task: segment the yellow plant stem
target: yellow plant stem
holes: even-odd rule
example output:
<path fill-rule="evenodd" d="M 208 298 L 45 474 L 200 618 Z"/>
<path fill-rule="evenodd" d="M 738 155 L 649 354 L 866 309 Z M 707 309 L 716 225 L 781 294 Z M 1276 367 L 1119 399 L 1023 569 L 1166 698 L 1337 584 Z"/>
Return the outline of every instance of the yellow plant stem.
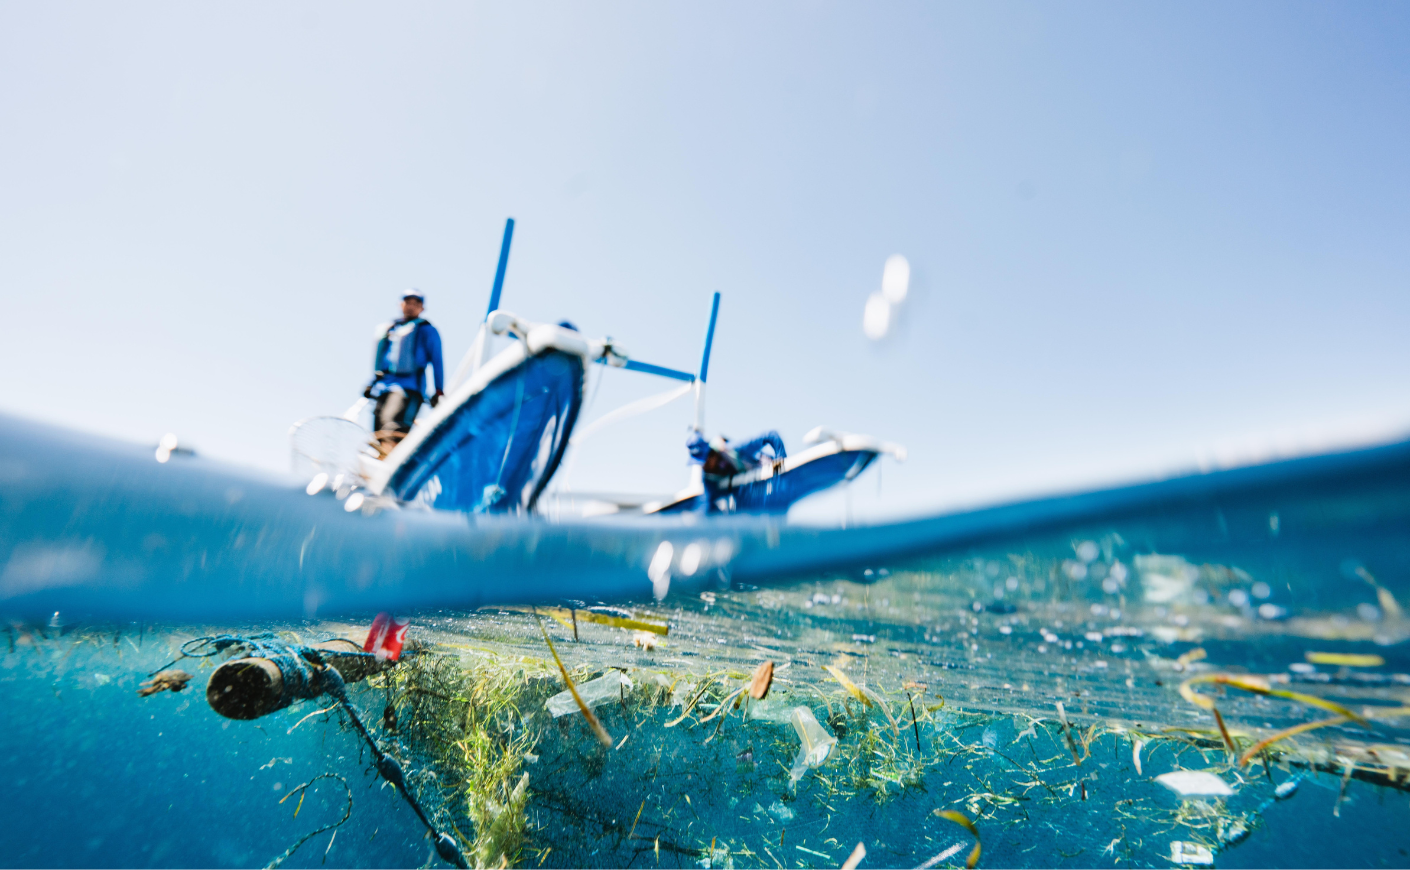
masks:
<path fill-rule="evenodd" d="M 592 711 L 582 699 L 543 625 L 541 620 L 536 615 L 536 620 L 543 636 L 572 696 L 600 742 L 609 750 L 613 745 L 613 740 Z"/>
<path fill-rule="evenodd" d="M 1241 767 L 1247 765 L 1252 758 L 1269 745 L 1292 736 L 1327 726 L 1349 721 L 1346 717 L 1339 716 L 1302 724 L 1285 729 L 1254 744 L 1239 759 L 1237 764 Z"/>
<path fill-rule="evenodd" d="M 963 827 L 973 835 L 976 841 L 975 846 L 966 860 L 966 870 L 971 870 L 977 865 L 981 852 L 980 836 L 977 827 L 970 819 L 960 812 L 951 810 L 936 810 L 935 814 Z"/>

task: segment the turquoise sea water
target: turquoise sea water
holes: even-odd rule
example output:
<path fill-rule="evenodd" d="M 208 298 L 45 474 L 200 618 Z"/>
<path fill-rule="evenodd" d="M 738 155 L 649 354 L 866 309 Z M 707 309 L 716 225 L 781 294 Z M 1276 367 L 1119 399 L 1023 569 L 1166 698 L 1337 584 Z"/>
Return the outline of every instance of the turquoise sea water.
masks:
<path fill-rule="evenodd" d="M 377 772 L 365 743 L 324 696 L 246 722 L 221 718 L 204 700 L 214 658 L 175 662 L 193 677 L 186 691 L 139 697 L 137 687 L 195 636 L 275 632 L 289 644 L 362 637 L 381 599 L 413 616 L 411 667 L 490 668 L 515 690 L 515 709 L 474 724 L 492 745 L 521 747 L 513 781 L 525 775 L 522 837 L 508 857 L 523 866 L 839 866 L 860 842 L 872 866 L 963 866 L 975 838 L 937 811 L 959 811 L 978 828 L 982 866 L 1172 866 L 1172 850 L 1223 866 L 1404 866 L 1410 863 L 1410 729 L 1398 710 L 1410 705 L 1410 572 L 1410 449 L 1401 446 L 882 528 L 822 534 L 759 521 L 666 526 L 487 524 L 395 512 L 348 514 L 334 501 L 195 461 L 158 467 L 148 455 L 12 422 L 0 524 L 0 590 L 10 621 L 0 649 L 1 756 L 10 786 L 1 862 L 8 866 L 265 866 L 310 831 L 337 821 L 352 798 L 348 821 L 303 843 L 285 866 L 440 866 L 422 823 Z M 411 682 L 382 675 L 349 685 L 349 698 L 436 824 L 474 842 L 477 799 L 417 724 L 437 710 Z M 540 617 L 578 685 L 625 674 L 618 696 L 594 708 L 613 746 L 603 747 L 578 711 L 553 718 L 546 702 L 565 689 L 528 604 L 566 607 Z M 1204 682 L 1190 687 L 1213 700 L 1239 753 L 1285 728 L 1330 717 L 1339 721 L 1274 743 L 1244 766 L 1227 749 L 1212 714 L 1180 694 L 1184 681 L 1219 676 L 1333 702 L 1363 718 L 1364 725 L 1293 699 Z M 675 561 L 660 601 L 646 570 L 665 539 L 678 555 L 692 543 L 729 541 L 728 559 L 691 573 Z M 834 743 L 822 762 L 796 772 L 800 738 L 787 713 L 805 708 Z M 1176 770 L 1207 771 L 1230 787 L 1228 796 L 1182 796 L 1155 779 Z M 706 720 L 766 660 L 775 668 L 769 698 Z M 328 772 L 303 794 L 280 803 L 299 785 Z M 442 725 L 470 733 L 468 716 Z M 666 626 L 664 635 L 623 624 Z"/>

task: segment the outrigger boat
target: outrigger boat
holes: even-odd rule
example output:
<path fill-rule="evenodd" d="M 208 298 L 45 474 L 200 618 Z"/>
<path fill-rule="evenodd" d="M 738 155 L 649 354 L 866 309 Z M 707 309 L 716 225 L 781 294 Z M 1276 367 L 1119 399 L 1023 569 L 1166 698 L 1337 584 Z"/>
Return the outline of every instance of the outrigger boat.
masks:
<path fill-rule="evenodd" d="M 368 445 L 369 432 L 356 421 L 368 404 L 362 399 L 340 417 L 317 417 L 298 422 L 290 431 L 296 471 L 312 472 L 308 492 L 333 489 L 352 511 L 372 500 L 471 513 L 531 513 L 562 459 L 580 412 L 588 363 L 598 363 L 652 373 L 669 370 L 631 361 L 609 341 L 585 338 L 570 323 L 544 324 L 529 322 L 499 308 L 514 225 L 512 218 L 507 221 L 489 307 L 474 344 L 458 368 L 445 398 L 418 418 L 407 435 L 383 460 L 376 457 Z M 493 335 L 513 337 L 513 343 L 489 358 Z"/>
<path fill-rule="evenodd" d="M 851 482 L 884 453 L 904 462 L 906 448 L 865 435 L 834 432 L 817 426 L 803 437 L 809 449 L 784 457 L 769 457 L 720 481 L 714 510 L 725 513 L 782 514 L 802 498 L 843 483 Z M 703 510 L 706 497 L 702 466 L 693 466 L 693 479 L 690 485 L 669 499 L 644 505 L 642 513 L 667 514 Z"/>
<path fill-rule="evenodd" d="M 693 373 L 635 361 L 608 339 L 586 339 L 570 323 L 546 324 L 528 322 L 499 308 L 514 226 L 513 218 L 507 221 L 488 309 L 476 338 L 450 382 L 448 393 L 436 408 L 423 412 L 405 438 L 382 460 L 368 448 L 368 431 L 356 421 L 368 403 L 363 398 L 341 417 L 317 417 L 298 422 L 290 431 L 296 467 L 310 477 L 308 492 L 332 489 L 352 511 L 371 500 L 469 513 L 532 513 L 564 457 L 581 414 L 587 366 L 598 363 L 684 382 L 684 386 L 610 412 L 584 428 L 583 434 L 694 392 L 696 409 L 695 432 L 703 431 L 705 389 L 721 294 L 714 294 L 699 370 Z M 610 513 L 672 514 L 697 511 L 781 514 L 805 496 L 856 478 L 883 452 L 904 461 L 905 449 L 867 436 L 831 432 L 819 427 L 804 438 L 812 447 L 794 456 L 733 463 L 731 475 L 711 478 L 713 499 L 708 505 L 702 466 L 693 466 L 692 482 L 683 490 L 664 499 L 609 500 Z M 512 344 L 490 357 L 494 336 L 512 336 Z"/>
<path fill-rule="evenodd" d="M 731 473 L 712 476 L 709 496 L 705 484 L 711 461 L 692 465 L 689 485 L 671 496 L 647 500 L 593 496 L 594 514 L 639 511 L 644 514 L 717 513 L 783 514 L 802 498 L 843 483 L 851 482 L 883 454 L 904 462 L 906 448 L 865 435 L 837 432 L 818 426 L 804 436 L 808 449 L 791 456 L 742 457 L 734 455 L 728 465 Z M 694 434 L 703 434 L 706 385 L 721 296 L 714 294 L 699 368 L 695 374 L 654 366 L 648 367 L 653 374 L 688 382 L 689 387 L 649 398 L 607 414 L 585 427 L 584 433 L 630 415 L 635 406 L 648 411 L 692 391 L 695 398 Z M 715 443 L 729 451 L 720 438 Z M 781 438 L 772 439 L 781 447 Z"/>

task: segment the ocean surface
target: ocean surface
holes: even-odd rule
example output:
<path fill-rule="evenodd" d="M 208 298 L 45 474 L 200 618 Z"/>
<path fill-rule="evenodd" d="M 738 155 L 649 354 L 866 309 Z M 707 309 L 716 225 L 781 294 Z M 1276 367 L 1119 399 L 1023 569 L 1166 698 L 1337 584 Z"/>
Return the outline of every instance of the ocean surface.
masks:
<path fill-rule="evenodd" d="M 1234 866 L 1410 866 L 1410 502 L 1410 446 L 1402 444 L 865 529 L 808 530 L 766 519 L 558 524 L 435 516 L 383 507 L 350 512 L 336 499 L 185 456 L 158 465 L 150 452 L 7 419 L 0 427 L 15 448 L 0 469 L 0 605 L 8 622 L 0 647 L 0 757 L 9 787 L 0 858 L 4 866 L 444 866 L 406 794 L 474 865 L 546 867 L 839 867 L 862 846 L 858 867 L 964 866 L 978 843 L 977 867 Z M 259 637 L 293 651 L 360 648 L 379 609 L 411 618 L 402 659 L 371 674 L 347 674 L 346 705 L 318 694 L 252 719 L 225 719 L 207 701 L 215 667 L 255 654 Z M 404 789 L 387 783 L 353 717 L 405 773 Z M 185 688 L 138 694 L 156 673 L 188 674 Z M 201 638 L 237 638 L 221 650 Z"/>

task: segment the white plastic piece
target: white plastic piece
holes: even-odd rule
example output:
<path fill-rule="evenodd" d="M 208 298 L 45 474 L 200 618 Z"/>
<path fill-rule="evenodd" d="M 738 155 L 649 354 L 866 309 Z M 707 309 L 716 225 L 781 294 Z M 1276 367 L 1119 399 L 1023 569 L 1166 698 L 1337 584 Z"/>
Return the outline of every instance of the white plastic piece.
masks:
<path fill-rule="evenodd" d="M 694 695 L 697 685 L 695 682 L 681 681 L 676 686 L 671 695 L 671 706 L 683 708 L 690 700 Z"/>
<path fill-rule="evenodd" d="M 808 770 L 823 765 L 838 739 L 820 725 L 810 709 L 799 706 L 792 709 L 790 719 L 801 740 L 801 746 L 790 773 L 790 784 L 796 784 Z"/>
<path fill-rule="evenodd" d="M 616 701 L 632 691 L 634 684 L 623 672 L 612 670 L 602 676 L 576 686 L 579 695 L 587 707 L 592 708 L 612 701 Z M 547 699 L 546 707 L 554 718 L 573 713 L 579 713 L 580 709 L 570 690 L 565 690 Z"/>
<path fill-rule="evenodd" d="M 771 699 L 755 700 L 750 699 L 745 714 L 746 721 L 754 721 L 767 722 L 775 724 L 791 724 L 794 706 L 783 700 L 775 700 Z"/>
<path fill-rule="evenodd" d="M 1213 854 L 1209 848 L 1198 843 L 1187 841 L 1172 841 L 1170 845 L 1171 851 L 1170 858 L 1171 862 L 1178 865 L 1199 866 L 1212 866 L 1214 862 Z"/>
<path fill-rule="evenodd" d="M 329 476 L 326 472 L 321 472 L 314 476 L 306 488 L 306 493 L 311 496 L 316 495 L 328 486 Z"/>
<path fill-rule="evenodd" d="M 1178 770 L 1156 776 L 1155 781 L 1183 797 L 1219 797 L 1232 796 L 1234 792 L 1225 781 L 1216 775 L 1205 771 Z"/>
<path fill-rule="evenodd" d="M 362 492 L 355 492 L 348 496 L 344 504 L 344 511 L 351 513 L 357 511 L 362 507 L 366 497 Z"/>

